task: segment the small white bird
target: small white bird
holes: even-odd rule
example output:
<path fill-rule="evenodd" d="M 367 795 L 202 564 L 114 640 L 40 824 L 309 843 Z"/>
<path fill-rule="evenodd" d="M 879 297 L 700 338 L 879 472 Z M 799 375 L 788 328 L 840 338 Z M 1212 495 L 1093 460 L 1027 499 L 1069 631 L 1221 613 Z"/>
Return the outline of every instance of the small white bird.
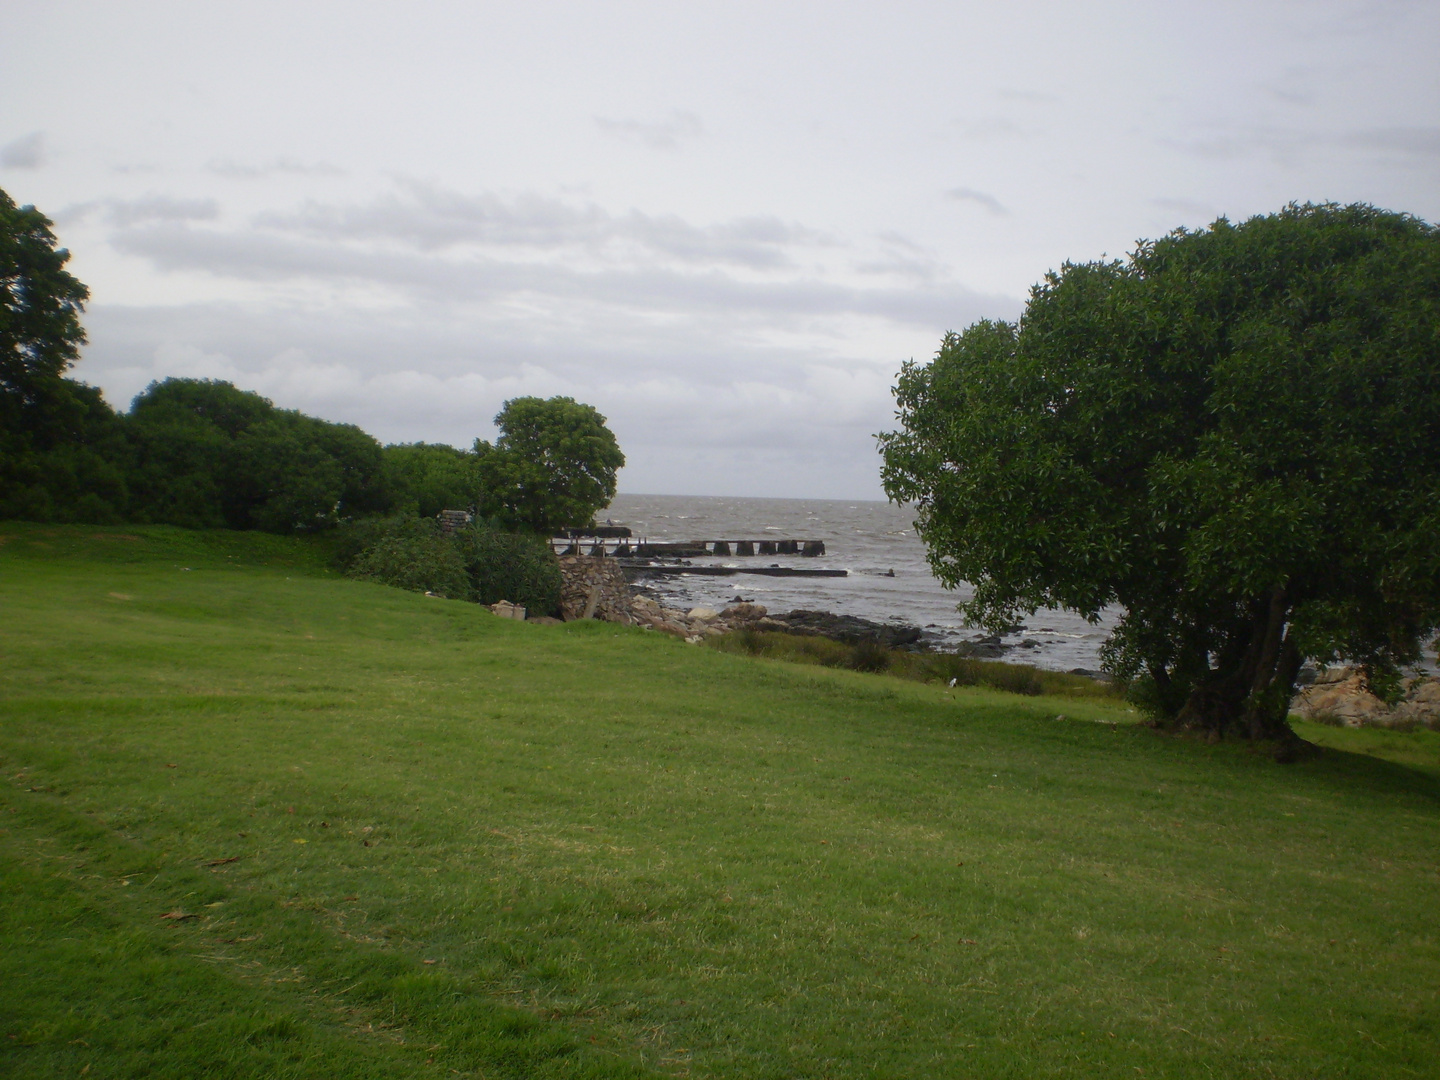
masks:
<path fill-rule="evenodd" d="M 958 677 L 952 677 L 948 684 L 950 688 L 957 687 Z"/>

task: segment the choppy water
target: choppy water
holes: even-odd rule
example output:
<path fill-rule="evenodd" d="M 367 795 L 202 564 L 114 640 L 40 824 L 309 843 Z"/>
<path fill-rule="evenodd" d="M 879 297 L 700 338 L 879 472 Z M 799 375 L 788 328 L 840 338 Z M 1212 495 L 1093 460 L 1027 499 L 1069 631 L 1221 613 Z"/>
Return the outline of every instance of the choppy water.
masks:
<path fill-rule="evenodd" d="M 738 597 L 757 602 L 778 613 L 805 608 L 922 626 L 948 643 L 974 638 L 982 632 L 965 624 L 956 610 L 957 603 L 969 597 L 968 590 L 947 591 L 932 577 L 909 510 L 883 502 L 670 496 L 622 495 L 600 516 L 630 527 L 636 537 L 663 541 L 792 539 L 825 541 L 826 556 L 815 558 L 790 556 L 717 557 L 705 560 L 731 566 L 773 565 L 848 569 L 846 578 L 770 578 L 757 575 L 718 577 L 680 575 L 654 580 L 653 587 L 671 607 L 721 607 Z M 1035 643 L 1006 653 L 1006 659 L 1056 670 L 1099 669 L 1098 649 L 1108 634 L 1108 622 L 1095 626 L 1070 613 L 1043 609 L 1025 621 L 1025 629 L 1004 636 L 1005 644 Z"/>

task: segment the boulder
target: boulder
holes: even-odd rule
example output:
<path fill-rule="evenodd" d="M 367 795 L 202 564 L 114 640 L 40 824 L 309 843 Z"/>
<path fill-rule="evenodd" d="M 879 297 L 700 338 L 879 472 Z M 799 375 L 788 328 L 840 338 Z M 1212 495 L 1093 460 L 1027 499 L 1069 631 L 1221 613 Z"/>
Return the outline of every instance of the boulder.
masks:
<path fill-rule="evenodd" d="M 747 623 L 757 621 L 766 617 L 768 611 L 763 605 L 747 602 L 741 602 L 729 605 L 720 612 L 720 618 L 726 622 L 735 623 Z"/>
<path fill-rule="evenodd" d="M 1408 727 L 1419 725 L 1440 729 L 1440 680 L 1433 676 L 1417 676 L 1406 681 L 1402 699 L 1392 707 L 1372 692 L 1362 670 L 1349 667 L 1333 667 L 1316 673 L 1314 683 L 1302 688 L 1291 701 L 1290 711 L 1301 718 L 1351 727 L 1377 726 L 1382 727 Z"/>

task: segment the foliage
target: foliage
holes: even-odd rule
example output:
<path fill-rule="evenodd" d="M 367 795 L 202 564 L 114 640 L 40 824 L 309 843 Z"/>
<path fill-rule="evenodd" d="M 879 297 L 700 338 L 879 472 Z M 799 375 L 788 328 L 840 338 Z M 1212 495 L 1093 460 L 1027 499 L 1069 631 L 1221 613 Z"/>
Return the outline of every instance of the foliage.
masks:
<path fill-rule="evenodd" d="M 345 559 L 344 565 L 349 576 L 412 591 L 432 593 L 448 599 L 469 600 L 474 599 L 474 588 L 459 545 L 451 535 L 444 532 L 434 519 L 401 518 L 384 521 L 372 519 L 350 529 L 368 533 L 359 549 Z"/>
<path fill-rule="evenodd" d="M 125 454 L 116 417 L 97 390 L 64 377 L 86 336 L 78 318 L 88 297 L 87 288 L 64 269 L 70 253 L 57 247 L 50 221 L 32 206 L 19 207 L 0 189 L 0 517 L 23 517 L 45 521 L 114 521 L 122 517 L 128 498 L 124 474 Z"/>
<path fill-rule="evenodd" d="M 1424 753 L 1429 772 L 1336 752 L 1278 771 L 1239 747 L 1156 738 L 1116 704 L 966 691 L 811 666 L 763 663 L 592 620 L 548 628 L 497 619 L 473 607 L 306 574 L 272 557 L 289 547 L 303 563 L 325 538 L 0 524 L 0 765 L 0 1017 L 0 1075 L 23 1077 L 481 1077 L 594 1080 L 652 1062 L 660 1073 L 717 1079 L 806 1077 L 1402 1077 L 1434 1074 L 1437 881 L 1432 839 L 1440 825 L 1439 735 L 1333 731 Z"/>
<path fill-rule="evenodd" d="M 7 193 L 0 189 L 0 397 L 28 406 L 48 391 L 78 357 L 78 348 L 86 339 L 78 317 L 88 297 L 88 289 L 63 268 L 70 256 L 67 250 L 57 249 L 51 221 L 32 206 L 18 207 Z"/>
<path fill-rule="evenodd" d="M 987 321 L 946 337 L 933 364 L 904 366 L 896 390 L 901 429 L 881 436 L 886 494 L 915 504 L 934 573 L 946 584 L 974 583 L 966 617 L 996 628 L 1041 605 L 1069 608 L 1093 619 L 1108 604 L 1125 608 L 1105 655 L 1109 671 L 1138 681 L 1141 700 L 1165 718 L 1210 732 L 1289 739 L 1286 708 L 1302 659 L 1349 658 L 1383 672 L 1415 657 L 1418 642 L 1440 622 L 1440 231 L 1413 218 L 1364 206 L 1307 206 L 1142 243 L 1127 261 L 1066 265 L 1034 289 L 1019 326 Z"/>
<path fill-rule="evenodd" d="M 595 408 L 566 397 L 521 397 L 506 402 L 494 421 L 501 434 L 494 445 L 479 439 L 475 444 L 483 492 L 482 512 L 508 525 L 546 534 L 567 526 L 584 525 L 615 497 L 617 472 L 626 461 L 604 419 Z"/>
<path fill-rule="evenodd" d="M 529 534 L 508 533 L 482 521 L 475 526 L 446 533 L 435 519 L 401 515 L 395 517 L 363 519 L 346 523 L 336 532 L 335 563 L 349 576 L 419 592 L 432 592 L 450 599 L 472 600 L 487 605 L 503 600 L 522 605 L 532 615 L 550 615 L 559 609 L 561 579 L 558 562 L 546 540 Z"/>
<path fill-rule="evenodd" d="M 152 384 L 133 402 L 128 425 L 136 459 L 131 484 L 138 517 L 190 527 L 256 528 L 273 532 L 311 531 L 331 527 L 343 517 L 382 509 L 387 504 L 381 477 L 381 448 L 375 440 L 354 426 L 330 423 L 293 411 L 276 409 L 268 399 L 217 380 L 169 379 Z"/>
<path fill-rule="evenodd" d="M 478 505 L 480 485 L 476 454 L 446 445 L 419 443 L 387 445 L 383 450 L 385 484 L 394 510 L 434 518 L 443 510 L 472 508 Z"/>
<path fill-rule="evenodd" d="M 532 534 L 506 532 L 482 523 L 477 527 L 456 532 L 476 599 L 479 603 L 489 605 L 504 600 L 525 607 L 529 615 L 546 616 L 558 614 L 560 606 L 561 576 L 558 562 L 547 540 Z"/>

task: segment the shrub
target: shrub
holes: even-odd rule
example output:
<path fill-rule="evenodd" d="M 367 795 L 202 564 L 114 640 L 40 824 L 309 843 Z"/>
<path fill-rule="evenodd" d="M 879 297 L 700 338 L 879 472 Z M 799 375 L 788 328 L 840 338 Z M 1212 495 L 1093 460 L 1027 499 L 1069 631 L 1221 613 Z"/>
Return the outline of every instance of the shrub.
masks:
<path fill-rule="evenodd" d="M 561 576 L 558 562 L 546 539 L 531 534 L 503 532 L 485 524 L 455 534 L 476 600 L 487 605 L 503 600 L 524 606 L 531 615 L 548 615 L 555 613 L 560 607 Z"/>
<path fill-rule="evenodd" d="M 366 548 L 350 565 L 350 576 L 412 591 L 433 593 L 449 599 L 474 599 L 474 590 L 459 548 L 450 537 L 440 533 L 429 535 L 413 533 L 384 536 Z"/>

